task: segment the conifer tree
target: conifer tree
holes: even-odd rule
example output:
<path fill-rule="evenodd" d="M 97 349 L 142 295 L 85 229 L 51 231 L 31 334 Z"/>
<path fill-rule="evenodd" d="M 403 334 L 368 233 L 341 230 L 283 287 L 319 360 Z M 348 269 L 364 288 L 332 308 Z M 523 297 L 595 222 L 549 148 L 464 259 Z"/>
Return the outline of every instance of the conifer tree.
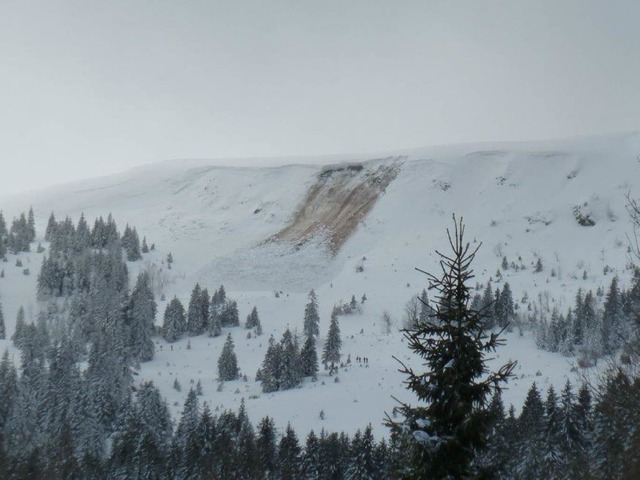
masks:
<path fill-rule="evenodd" d="M 236 431 L 237 429 L 237 452 L 236 456 L 237 462 L 237 470 L 240 478 L 257 478 L 260 474 L 255 435 L 254 429 L 249 420 L 246 410 L 245 402 L 243 397 L 238 413 Z"/>
<path fill-rule="evenodd" d="M 340 331 L 337 316 L 338 315 L 332 314 L 331 320 L 326 340 L 325 341 L 322 357 L 322 361 L 326 369 L 328 364 L 332 367 L 340 361 L 340 353 L 342 342 L 340 336 Z"/>
<path fill-rule="evenodd" d="M 281 369 L 279 381 L 280 390 L 285 390 L 293 388 L 299 385 L 302 377 L 300 358 L 300 353 L 297 344 L 291 331 L 287 327 L 281 340 Z"/>
<path fill-rule="evenodd" d="M 239 318 L 237 303 L 235 300 L 227 300 L 222 310 L 220 317 L 220 322 L 223 327 L 236 327 L 240 325 Z"/>
<path fill-rule="evenodd" d="M 500 294 L 499 301 L 496 298 L 496 307 L 499 302 L 500 315 L 496 315 L 496 322 L 500 328 L 508 328 L 511 321 L 515 314 L 513 295 L 509 283 L 505 282 L 503 286 L 503 290 Z"/>
<path fill-rule="evenodd" d="M 624 321 L 623 316 L 621 296 L 618 287 L 618 281 L 617 276 L 613 276 L 609 289 L 605 298 L 602 322 L 602 347 L 604 353 L 611 353 L 615 350 L 620 347 L 624 339 L 623 328 Z"/>
<path fill-rule="evenodd" d="M 211 298 L 209 306 L 208 322 L 209 328 L 209 336 L 220 336 L 222 324 L 221 319 L 222 310 L 226 302 L 226 294 L 222 285 L 215 291 Z"/>
<path fill-rule="evenodd" d="M 335 431 L 327 435 L 323 430 L 320 437 L 320 462 L 318 467 L 319 473 L 319 478 L 345 478 L 346 461 L 349 450 L 348 437 L 343 435 L 342 439 Z"/>
<path fill-rule="evenodd" d="M 222 328 L 220 316 L 218 315 L 212 315 L 214 316 L 210 316 L 209 327 L 209 336 L 211 337 L 215 337 L 220 336 L 222 332 Z"/>
<path fill-rule="evenodd" d="M 214 448 L 218 458 L 216 472 L 218 478 L 233 478 L 239 469 L 239 461 L 237 448 L 229 448 L 229 445 L 237 445 L 239 424 L 237 416 L 231 411 L 225 411 L 219 417 L 217 424 L 217 434 Z"/>
<path fill-rule="evenodd" d="M 26 328 L 24 307 L 20 306 L 17 313 L 16 322 L 14 330 L 14 335 L 12 336 L 12 340 L 15 346 L 22 349 L 23 342 L 23 338 Z"/>
<path fill-rule="evenodd" d="M 318 437 L 312 429 L 307 436 L 301 464 L 302 474 L 306 478 L 319 478 L 320 450 Z"/>
<path fill-rule="evenodd" d="M 380 466 L 376 460 L 375 451 L 375 444 L 372 432 L 371 424 L 369 424 L 362 433 L 358 430 L 353 439 L 351 447 L 351 462 L 347 470 L 346 475 L 346 479 L 373 479 L 378 477 Z"/>
<path fill-rule="evenodd" d="M 218 361 L 218 367 L 219 379 L 222 381 L 229 381 L 236 380 L 239 376 L 239 370 L 236 355 L 234 351 L 234 343 L 230 333 L 229 333 Z"/>
<path fill-rule="evenodd" d="M 5 339 L 6 337 L 6 329 L 5 325 L 4 316 L 2 308 L 2 303 L 0 300 L 0 339 Z"/>
<path fill-rule="evenodd" d="M 245 324 L 245 328 L 248 329 L 256 329 L 260 325 L 260 321 L 258 313 L 257 308 L 254 306 L 251 312 L 247 317 L 247 319 Z"/>
<path fill-rule="evenodd" d="M 407 478 L 458 478 L 473 475 L 473 462 L 477 452 L 484 448 L 491 418 L 488 406 L 490 396 L 511 374 L 515 364 L 509 362 L 495 373 L 487 371 L 485 356 L 503 343 L 496 332 L 486 336 L 484 319 L 480 313 L 469 309 L 471 291 L 467 283 L 474 277 L 470 266 L 478 249 L 471 251 L 469 244 L 464 242 L 464 225 L 454 220 L 455 228 L 453 235 L 447 231 L 452 254 L 448 256 L 437 252 L 440 257 L 441 278 L 428 273 L 429 287 L 437 292 L 435 303 L 435 316 L 439 322 L 427 322 L 404 332 L 411 350 L 415 351 L 426 363 L 428 370 L 420 375 L 403 363 L 401 371 L 408 376 L 406 383 L 424 405 L 414 407 L 401 402 L 399 409 L 405 420 L 397 422 L 387 418 L 393 433 L 402 443 L 407 465 L 400 474 Z"/>
<path fill-rule="evenodd" d="M 202 414 L 200 418 L 199 431 L 201 438 L 202 445 L 201 458 L 201 466 L 200 471 L 212 474 L 215 470 L 217 458 L 214 447 L 216 435 L 216 420 L 211 413 L 209 405 L 205 402 L 203 408 Z"/>
<path fill-rule="evenodd" d="M 419 317 L 419 321 L 423 323 L 428 321 L 432 312 L 430 307 L 427 293 L 426 289 L 423 289 L 419 297 L 420 307 Z"/>
<path fill-rule="evenodd" d="M 305 308 L 304 320 L 303 327 L 303 333 L 305 337 L 313 336 L 318 337 L 319 335 L 319 319 L 317 299 L 314 289 L 309 292 L 308 298 L 309 300 Z"/>
<path fill-rule="evenodd" d="M 561 443 L 561 429 L 562 419 L 561 412 L 558 407 L 558 399 L 552 384 L 547 391 L 547 398 L 545 404 L 545 414 L 544 418 L 545 426 L 544 456 L 543 463 L 540 472 L 545 478 L 560 478 L 565 474 L 566 468 L 567 458 L 562 456 Z"/>
<path fill-rule="evenodd" d="M 485 472 L 499 478 L 506 476 L 512 445 L 508 430 L 509 426 L 505 417 L 504 406 L 500 391 L 495 391 L 492 397 L 489 407 L 491 414 L 491 419 L 489 432 L 487 438 L 487 448 L 477 456 L 475 462 L 482 477 Z M 515 422 L 513 406 L 510 413 L 512 423 Z"/>
<path fill-rule="evenodd" d="M 623 460 L 626 447 L 630 442 L 630 426 L 637 425 L 640 420 L 637 413 L 638 397 L 638 384 L 636 379 L 636 388 L 632 388 L 632 381 L 622 370 L 618 369 L 608 375 L 600 393 L 600 398 L 594 409 L 594 415 L 592 461 L 594 477 L 599 478 L 623 478 L 623 469 L 625 464 Z"/>
<path fill-rule="evenodd" d="M 7 252 L 8 244 L 7 246 L 8 233 L 5 220 L 1 210 L 0 211 L 0 260 L 5 258 Z"/>
<path fill-rule="evenodd" d="M 281 439 L 278 450 L 278 457 L 280 469 L 280 478 L 284 480 L 295 480 L 300 478 L 301 474 L 301 450 L 297 436 L 290 424 L 287 424 L 285 433 Z"/>
<path fill-rule="evenodd" d="M 305 341 L 300 353 L 301 370 L 303 376 L 310 376 L 315 378 L 318 368 L 318 358 L 316 348 L 315 336 L 308 336 Z"/>
<path fill-rule="evenodd" d="M 187 330 L 190 336 L 196 336 L 204 333 L 204 327 L 206 324 L 206 320 L 203 316 L 202 295 L 202 290 L 198 282 L 192 291 L 187 312 Z"/>
<path fill-rule="evenodd" d="M 560 457 L 563 463 L 563 472 L 565 475 L 570 472 L 579 478 L 585 477 L 587 471 L 585 467 L 588 462 L 585 456 L 586 438 L 583 437 L 583 433 L 580 427 L 580 423 L 579 412 L 570 381 L 568 379 L 562 391 L 559 407 L 560 424 L 559 427 L 559 445 Z"/>
<path fill-rule="evenodd" d="M 201 291 L 201 295 L 199 303 L 200 312 L 199 316 L 202 322 L 201 329 L 202 333 L 208 332 L 209 328 L 209 322 L 210 300 L 209 293 L 207 288 L 203 288 Z"/>
<path fill-rule="evenodd" d="M 77 225 L 75 237 L 74 248 L 78 254 L 86 249 L 91 247 L 91 233 L 89 227 L 85 218 L 84 214 L 81 214 Z"/>
<path fill-rule="evenodd" d="M 269 339 L 267 351 L 260 370 L 260 379 L 262 391 L 266 393 L 277 391 L 280 389 L 280 383 L 282 375 L 282 349 L 281 345 L 276 343 L 272 335 Z"/>
<path fill-rule="evenodd" d="M 17 398 L 18 378 L 16 369 L 10 360 L 8 350 L 5 350 L 0 363 L 0 456 L 0 470 L 5 459 L 4 456 L 8 453 L 5 451 L 6 431 L 6 426 Z"/>
<path fill-rule="evenodd" d="M 485 324 L 487 329 L 492 329 L 495 325 L 495 320 L 494 316 L 495 308 L 495 299 L 492 287 L 490 281 L 486 286 L 483 293 L 481 302 L 481 306 L 479 311 L 484 317 Z"/>
<path fill-rule="evenodd" d="M 162 331 L 163 338 L 170 343 L 176 342 L 178 340 L 183 336 L 186 330 L 186 324 L 185 311 L 183 306 L 176 296 L 169 303 L 165 311 L 164 316 Z"/>
<path fill-rule="evenodd" d="M 577 344 L 582 344 L 584 336 L 583 319 L 584 312 L 583 311 L 583 297 L 582 290 L 583 289 L 579 288 L 575 300 L 575 304 L 573 310 L 574 315 L 573 332 L 573 336 Z"/>
<path fill-rule="evenodd" d="M 133 262 L 141 259 L 140 244 L 139 236 L 135 227 L 132 228 L 126 225 L 124 233 L 121 240 L 123 248 L 126 254 L 127 260 Z"/>
<path fill-rule="evenodd" d="M 277 478 L 278 463 L 277 458 L 277 448 L 275 427 L 273 421 L 270 417 L 266 416 L 261 421 L 258 427 L 258 433 L 256 443 L 259 470 L 262 472 L 263 478 L 268 479 Z"/>
<path fill-rule="evenodd" d="M 528 392 L 522 411 L 518 420 L 518 425 L 520 434 L 517 443 L 517 454 L 519 458 L 519 462 L 517 468 L 517 473 L 523 478 L 530 478 L 542 470 L 543 466 L 545 446 L 545 417 L 544 419 L 545 408 L 535 383 L 533 383 Z"/>
<path fill-rule="evenodd" d="M 198 399 L 195 391 L 192 387 L 188 393 L 184 405 L 180 420 L 173 439 L 174 447 L 178 452 L 178 464 L 176 467 L 179 478 L 192 478 L 197 470 L 200 458 L 201 447 L 199 427 L 200 423 L 200 409 Z"/>
<path fill-rule="evenodd" d="M 358 303 L 356 300 L 355 295 L 352 295 L 352 298 L 349 304 L 349 308 L 351 313 L 354 313 L 358 311 Z"/>
<path fill-rule="evenodd" d="M 32 242 L 36 239 L 35 221 L 33 207 L 30 207 L 28 214 L 27 226 L 28 242 Z"/>
<path fill-rule="evenodd" d="M 127 311 L 130 331 L 130 342 L 129 346 L 132 357 L 137 360 L 144 362 L 152 360 L 154 356 L 154 344 L 152 338 L 155 334 L 155 318 L 157 307 L 154 297 L 149 284 L 149 276 L 145 271 L 139 274 L 136 285 L 131 294 Z"/>

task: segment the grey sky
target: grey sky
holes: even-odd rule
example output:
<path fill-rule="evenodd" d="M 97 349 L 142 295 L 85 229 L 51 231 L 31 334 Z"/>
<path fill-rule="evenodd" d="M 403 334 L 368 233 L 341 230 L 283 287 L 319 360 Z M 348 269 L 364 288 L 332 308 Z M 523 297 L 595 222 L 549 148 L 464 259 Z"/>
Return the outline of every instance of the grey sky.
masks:
<path fill-rule="evenodd" d="M 581 0 L 525 1 L 347 1 L 219 1 L 182 0 L 36 1 L 0 0 L 0 194 L 69 180 L 124 170 L 133 165 L 175 158 L 203 158 L 365 152 L 469 141 L 531 139 L 640 129 L 640 2 L 618 0 L 614 2 Z"/>

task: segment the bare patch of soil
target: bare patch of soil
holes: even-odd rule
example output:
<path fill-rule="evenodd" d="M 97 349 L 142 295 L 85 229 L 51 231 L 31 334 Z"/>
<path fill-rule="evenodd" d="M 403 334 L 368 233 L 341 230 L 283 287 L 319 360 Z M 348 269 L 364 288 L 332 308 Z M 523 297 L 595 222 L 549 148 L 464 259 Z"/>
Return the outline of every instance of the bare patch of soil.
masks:
<path fill-rule="evenodd" d="M 332 254 L 336 254 L 356 229 L 361 220 L 365 218 L 387 187 L 396 177 L 402 165 L 402 158 L 390 158 L 383 162 L 369 163 L 345 164 L 325 167 L 319 174 L 316 182 L 310 187 L 304 200 L 298 207 L 289 225 L 268 239 L 267 242 L 289 242 L 297 246 L 302 246 L 313 238 L 324 237 Z"/>

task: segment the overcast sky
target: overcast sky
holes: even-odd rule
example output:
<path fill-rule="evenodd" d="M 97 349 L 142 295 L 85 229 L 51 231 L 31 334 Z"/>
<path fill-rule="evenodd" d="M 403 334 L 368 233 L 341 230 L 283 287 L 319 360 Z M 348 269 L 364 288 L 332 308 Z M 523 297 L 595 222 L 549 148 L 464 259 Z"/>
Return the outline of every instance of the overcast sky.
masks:
<path fill-rule="evenodd" d="M 87 0 L 0 0 L 0 191 L 5 193 L 124 170 L 135 165 L 170 159 L 297 155 L 384 151 L 437 144 L 499 140 L 524 140 L 640 129 L 640 2 L 633 0 L 430 1 L 342 1 Z"/>

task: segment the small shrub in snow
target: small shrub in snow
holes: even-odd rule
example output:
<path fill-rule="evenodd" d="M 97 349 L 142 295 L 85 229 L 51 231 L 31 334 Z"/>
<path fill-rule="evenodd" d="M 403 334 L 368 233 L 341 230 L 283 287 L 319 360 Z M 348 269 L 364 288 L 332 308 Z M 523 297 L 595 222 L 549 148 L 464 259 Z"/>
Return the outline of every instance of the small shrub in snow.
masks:
<path fill-rule="evenodd" d="M 173 386 L 174 390 L 181 392 L 181 385 L 177 378 L 175 378 Z"/>
<path fill-rule="evenodd" d="M 534 272 L 537 273 L 541 272 L 543 269 L 541 258 L 538 258 L 534 268 Z"/>
<path fill-rule="evenodd" d="M 590 213 L 587 211 L 588 207 L 588 203 L 585 202 L 583 205 L 575 206 L 573 210 L 574 217 L 578 224 L 582 226 L 588 227 L 596 225 L 595 222 L 591 217 Z"/>

